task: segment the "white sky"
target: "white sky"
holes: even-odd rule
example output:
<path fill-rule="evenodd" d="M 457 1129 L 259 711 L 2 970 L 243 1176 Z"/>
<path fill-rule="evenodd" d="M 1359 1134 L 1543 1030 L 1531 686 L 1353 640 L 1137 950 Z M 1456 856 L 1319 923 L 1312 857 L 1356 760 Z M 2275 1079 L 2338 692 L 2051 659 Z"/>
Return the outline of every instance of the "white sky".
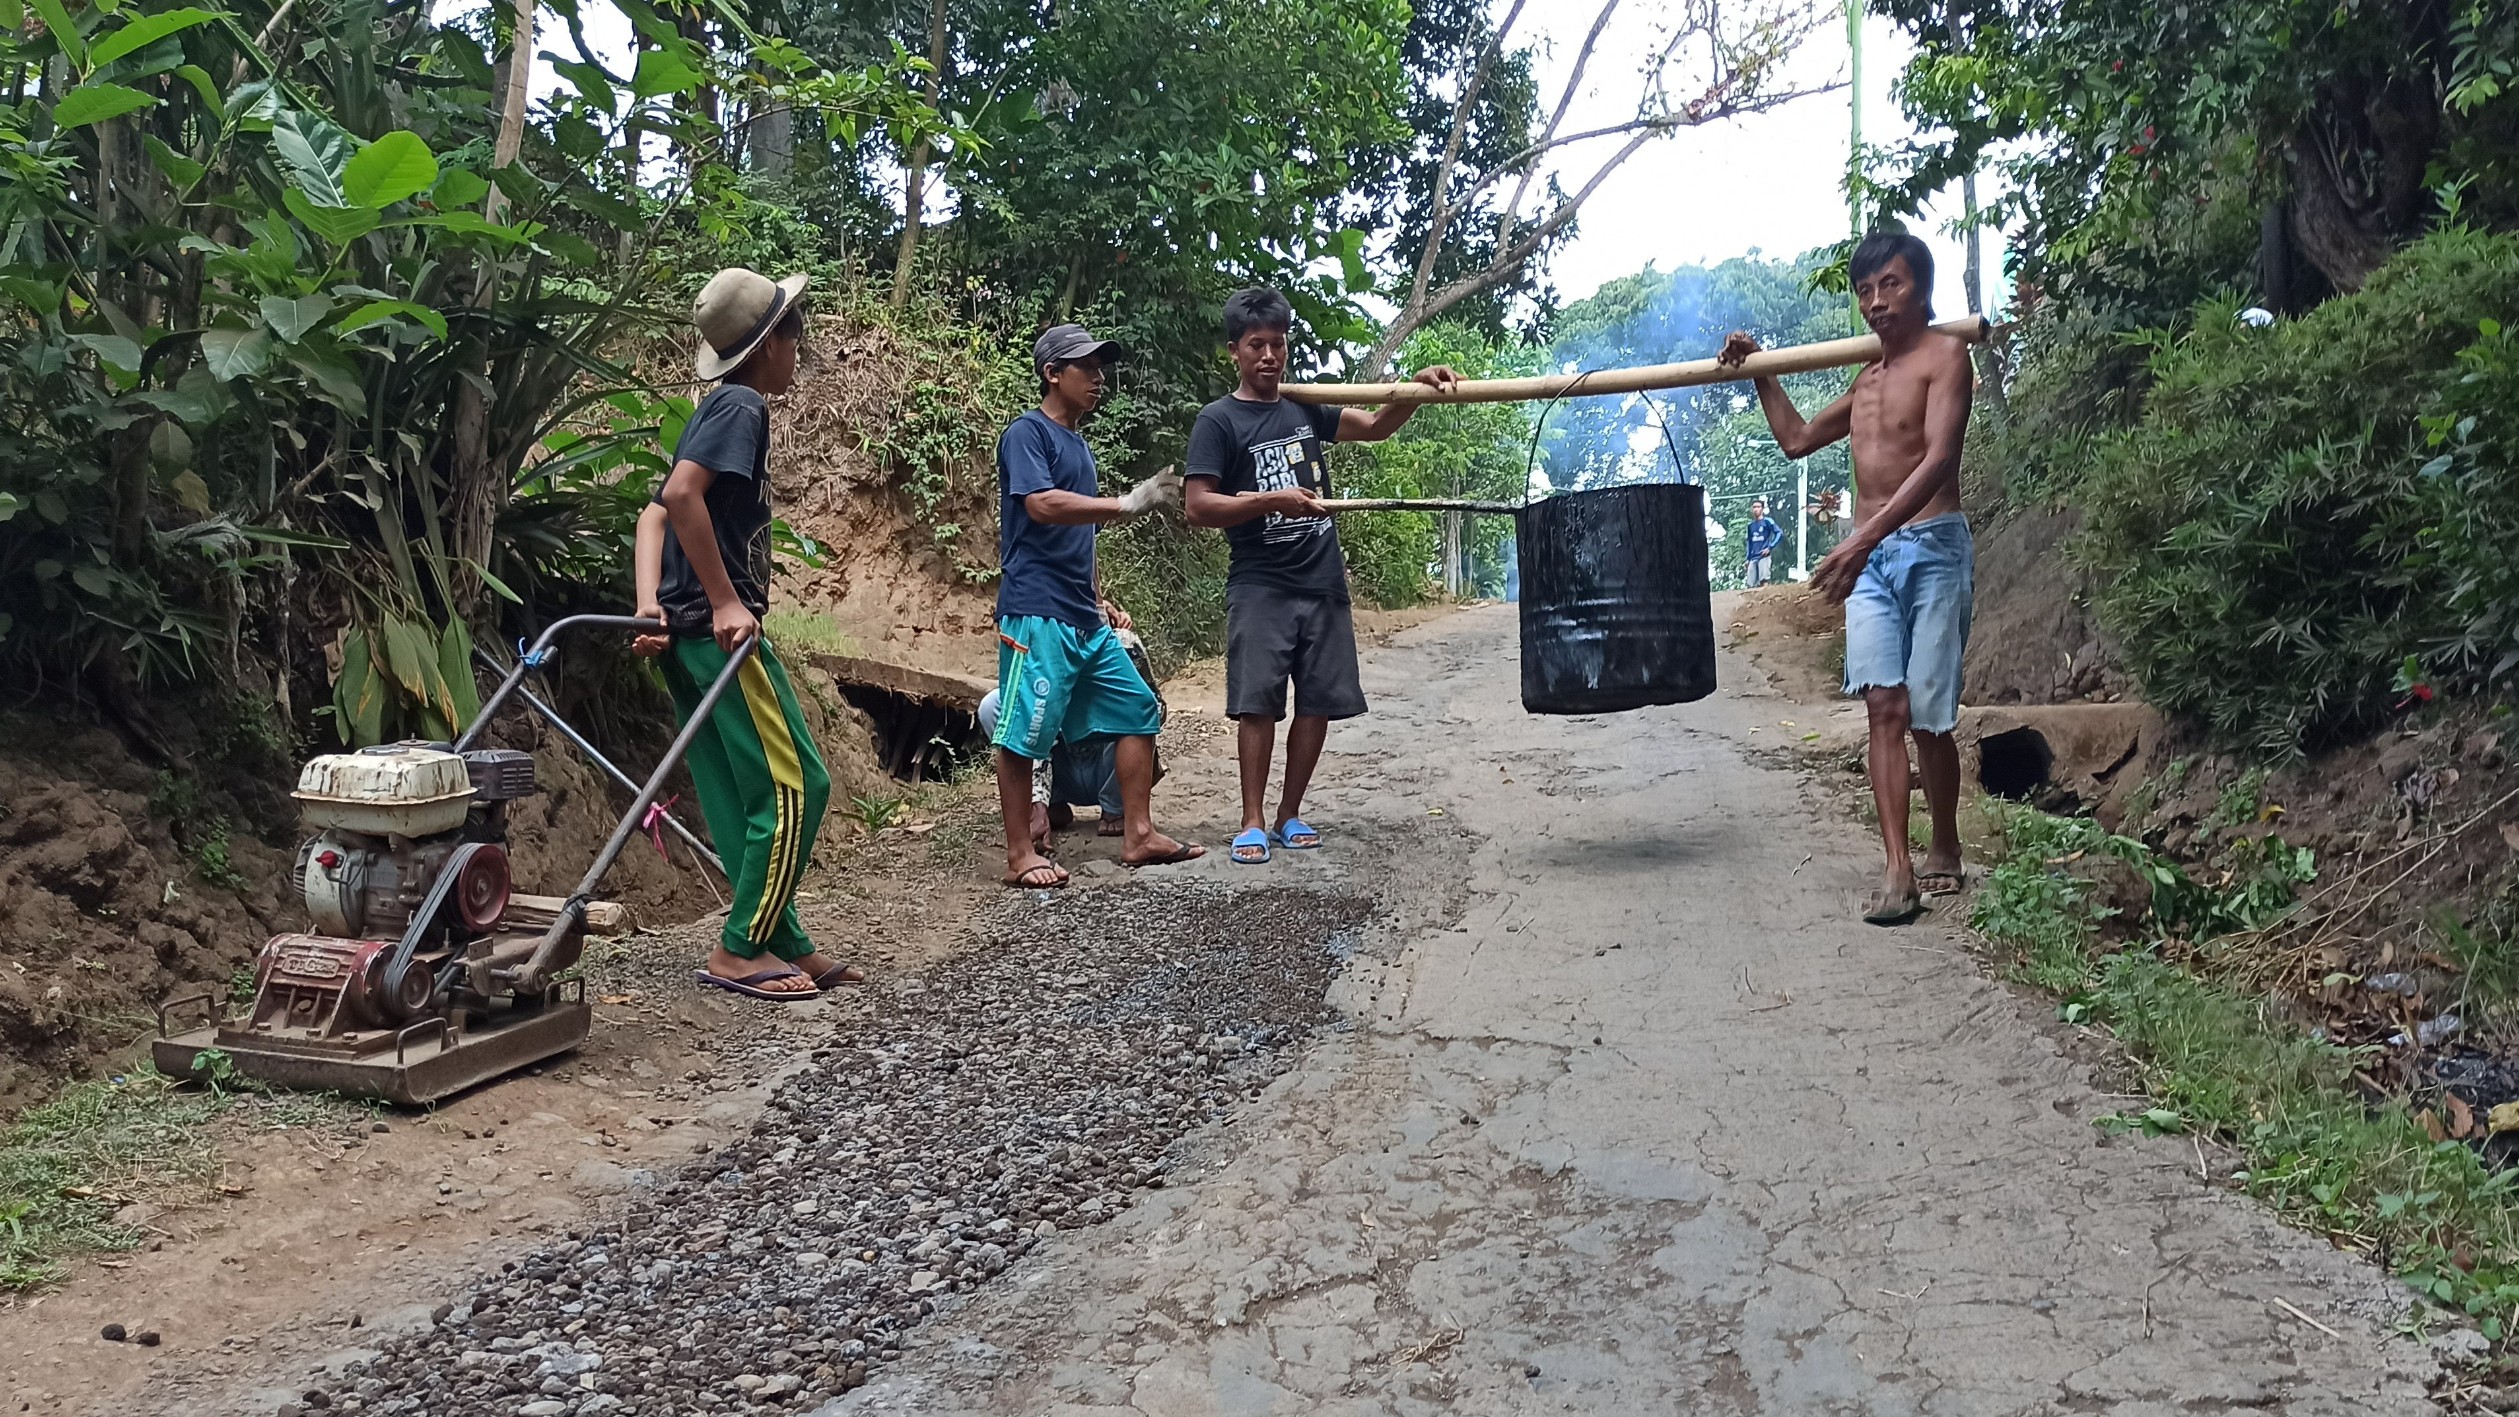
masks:
<path fill-rule="evenodd" d="M 1843 179 L 1849 148 L 1850 95 L 1841 89 L 1793 102 L 1776 111 L 1659 138 L 1628 159 L 1584 206 L 1576 237 L 1557 252 L 1550 272 L 1562 298 L 1570 302 L 1653 261 L 1664 269 L 1758 252 L 1784 259 L 1850 234 Z M 1602 127 L 1634 116 L 1641 56 L 1653 50 L 1655 26 L 1679 7 L 1664 0 L 1627 0 L 1603 37 L 1565 131 Z M 1881 147 L 1911 136 L 1888 91 L 1912 50 L 1893 23 L 1874 15 L 1864 26 L 1863 127 L 1866 145 Z M 1523 21 L 1540 47 L 1537 69 L 1543 114 L 1554 109 L 1579 45 L 1599 10 L 1593 0 L 1542 0 L 1527 7 Z M 1934 248 L 1937 270 L 1936 307 L 1945 319 L 1964 313 L 1962 242 L 1945 230 L 1962 208 L 1955 188 L 1913 228 Z M 1848 77 L 1849 46 L 1842 16 L 1823 26 L 1785 66 L 1788 86 L 1809 87 Z M 1606 138 L 1564 152 L 1561 183 L 1573 191 L 1621 141 Z M 1986 297 L 2000 306 L 2000 235 L 1989 228 L 1984 239 Z M 1703 72 L 1680 65 L 1673 68 L 1672 92 L 1683 98 L 1703 85 Z M 1981 204 L 1994 189 L 1981 184 Z"/>

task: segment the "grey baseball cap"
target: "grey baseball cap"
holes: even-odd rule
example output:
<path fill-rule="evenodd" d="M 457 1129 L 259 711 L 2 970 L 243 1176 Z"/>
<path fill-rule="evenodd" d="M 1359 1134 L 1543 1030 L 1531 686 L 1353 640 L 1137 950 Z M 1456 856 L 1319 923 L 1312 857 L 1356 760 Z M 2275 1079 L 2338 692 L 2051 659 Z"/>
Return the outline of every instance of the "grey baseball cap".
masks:
<path fill-rule="evenodd" d="M 1125 348 L 1115 341 L 1097 340 L 1080 324 L 1066 323 L 1051 327 L 1037 338 L 1033 347 L 1033 363 L 1036 369 L 1051 362 L 1070 361 L 1092 356 L 1107 364 L 1127 358 Z"/>

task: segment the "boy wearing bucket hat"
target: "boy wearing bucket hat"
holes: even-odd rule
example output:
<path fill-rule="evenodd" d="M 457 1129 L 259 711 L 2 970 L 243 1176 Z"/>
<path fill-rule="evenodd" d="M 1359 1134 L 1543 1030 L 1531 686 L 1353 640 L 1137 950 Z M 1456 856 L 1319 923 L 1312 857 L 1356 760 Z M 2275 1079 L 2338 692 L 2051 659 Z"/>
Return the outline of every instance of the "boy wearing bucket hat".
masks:
<path fill-rule="evenodd" d="M 1040 406 L 1017 419 L 998 440 L 1002 564 L 997 609 L 1000 644 L 999 712 L 993 737 L 1007 852 L 1006 885 L 1023 889 L 1065 886 L 1069 874 L 1041 854 L 1031 828 L 1034 772 L 1061 743 L 1082 748 L 1111 739 L 1123 819 L 1122 863 L 1133 867 L 1187 861 L 1205 852 L 1155 831 L 1150 811 L 1155 736 L 1162 724 L 1162 706 L 1102 610 L 1095 563 L 1096 528 L 1138 516 L 1179 497 L 1180 477 L 1168 467 L 1117 498 L 1101 496 L 1095 458 L 1078 428 L 1102 401 L 1107 366 L 1124 356 L 1118 343 L 1093 338 L 1081 325 L 1061 324 L 1043 332 L 1033 347 L 1033 366 L 1043 388 Z"/>
<path fill-rule="evenodd" d="M 1276 844 L 1295 851 L 1318 848 L 1322 838 L 1299 814 L 1331 721 L 1365 713 L 1343 553 L 1321 499 L 1329 492 L 1324 444 L 1385 440 L 1409 420 L 1417 405 L 1399 402 L 1372 410 L 1303 406 L 1281 398 L 1293 311 L 1282 293 L 1263 288 L 1237 292 L 1224 305 L 1225 338 L 1240 375 L 1237 390 L 1200 411 L 1188 446 L 1185 515 L 1193 525 L 1222 529 L 1230 542 L 1226 713 L 1238 721 L 1238 759 L 1243 815 L 1230 855 L 1237 864 L 1264 864 Z M 1285 718 L 1291 682 L 1295 715 L 1287 736 L 1286 777 L 1273 830 L 1264 813 L 1266 783 L 1279 720 Z M 1413 378 L 1443 389 L 1458 381 L 1450 367 L 1433 366 Z"/>
<path fill-rule="evenodd" d="M 668 634 L 639 637 L 633 649 L 658 658 L 680 720 L 686 723 L 737 647 L 760 636 L 771 576 L 770 418 L 766 399 L 792 387 L 803 329 L 802 274 L 777 282 L 740 267 L 719 272 L 702 288 L 692 316 L 700 338 L 694 370 L 701 379 L 723 381 L 699 401 L 673 449 L 671 469 L 640 519 L 635 558 L 638 616 L 664 620 Z M 865 978 L 860 970 L 820 957 L 799 923 L 793 902 L 826 806 L 830 783 L 782 664 L 763 642 L 738 672 L 737 689 L 721 698 L 685 759 L 734 895 L 717 946 L 695 978 L 704 985 L 763 999 L 791 1001 Z"/>

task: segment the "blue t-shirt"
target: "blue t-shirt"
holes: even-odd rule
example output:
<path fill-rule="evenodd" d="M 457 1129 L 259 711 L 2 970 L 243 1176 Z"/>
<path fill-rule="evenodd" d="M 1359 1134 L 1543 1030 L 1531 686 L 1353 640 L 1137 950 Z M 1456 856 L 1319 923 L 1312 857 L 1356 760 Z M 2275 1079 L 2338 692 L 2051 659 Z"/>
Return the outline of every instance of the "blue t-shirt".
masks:
<path fill-rule="evenodd" d="M 1001 568 L 996 614 L 1002 618 L 1032 616 L 1056 619 L 1084 629 L 1102 625 L 1095 585 L 1095 526 L 1051 526 L 1033 521 L 1023 499 L 1036 491 L 1060 490 L 1099 497 L 1098 474 L 1088 443 L 1079 435 L 1036 409 L 1017 419 L 1001 436 L 996 453 L 1001 495 Z"/>
<path fill-rule="evenodd" d="M 1746 536 L 1746 559 L 1754 560 L 1770 554 L 1783 538 L 1783 531 L 1774 521 L 1766 517 L 1760 517 L 1749 524 Z"/>

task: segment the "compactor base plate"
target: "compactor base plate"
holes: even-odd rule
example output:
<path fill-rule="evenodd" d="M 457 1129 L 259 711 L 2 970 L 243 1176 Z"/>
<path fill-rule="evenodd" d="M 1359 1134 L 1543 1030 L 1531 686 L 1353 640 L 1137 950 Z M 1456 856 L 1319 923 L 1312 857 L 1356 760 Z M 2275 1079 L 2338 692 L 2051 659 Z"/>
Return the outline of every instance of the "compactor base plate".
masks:
<path fill-rule="evenodd" d="M 593 1010 L 581 996 L 563 1001 L 557 989 L 539 1006 L 501 1010 L 474 1018 L 460 1031 L 419 1026 L 369 1038 L 321 1039 L 253 1029 L 238 1023 L 214 1023 L 155 1039 L 152 1053 L 158 1070 L 172 1078 L 190 1078 L 204 1053 L 220 1053 L 236 1074 L 271 1086 L 295 1090 L 324 1090 L 406 1106 L 424 1106 L 519 1068 L 571 1050 L 588 1036 Z"/>

